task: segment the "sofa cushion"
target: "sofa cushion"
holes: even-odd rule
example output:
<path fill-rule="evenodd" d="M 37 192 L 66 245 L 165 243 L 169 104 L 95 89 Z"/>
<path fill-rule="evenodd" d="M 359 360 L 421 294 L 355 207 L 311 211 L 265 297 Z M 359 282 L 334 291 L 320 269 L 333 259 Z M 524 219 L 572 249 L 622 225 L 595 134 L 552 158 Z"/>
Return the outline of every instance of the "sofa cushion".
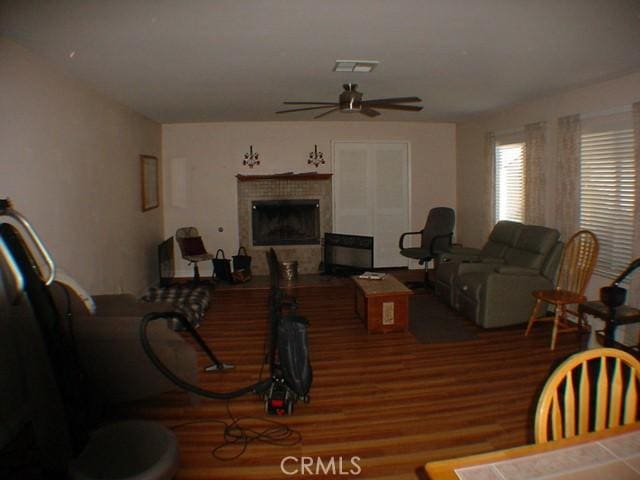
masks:
<path fill-rule="evenodd" d="M 520 235 L 515 245 L 507 250 L 505 254 L 505 259 L 507 264 L 539 270 L 543 268 L 544 262 L 547 255 L 557 243 L 559 236 L 559 232 L 555 229 L 534 225 L 523 225 L 521 229 Z"/>
<path fill-rule="evenodd" d="M 513 247 L 518 240 L 523 225 L 521 223 L 512 221 L 499 221 L 493 228 L 485 245 L 482 249 L 481 254 L 484 256 L 500 258 L 504 256 L 508 247 Z"/>

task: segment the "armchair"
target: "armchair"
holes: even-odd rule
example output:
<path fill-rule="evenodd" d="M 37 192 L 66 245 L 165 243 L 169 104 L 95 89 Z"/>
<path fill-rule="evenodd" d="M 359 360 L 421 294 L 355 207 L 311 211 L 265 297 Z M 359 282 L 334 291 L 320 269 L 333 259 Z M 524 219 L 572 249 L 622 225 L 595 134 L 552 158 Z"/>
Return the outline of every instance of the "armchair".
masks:
<path fill-rule="evenodd" d="M 51 288 L 53 298 L 60 311 L 72 313 L 72 327 L 79 362 L 92 382 L 100 391 L 101 396 L 111 403 L 126 402 L 157 395 L 163 392 L 178 389 L 151 362 L 142 348 L 139 330 L 141 317 L 152 312 L 171 312 L 176 308 L 170 303 L 149 303 L 141 301 L 129 294 L 99 295 L 93 297 L 96 307 L 94 315 L 88 312 L 83 302 L 72 292 L 66 293 L 65 287 L 55 282 Z M 191 383 L 198 384 L 198 373 L 197 354 L 193 347 L 177 333 L 170 330 L 166 322 L 156 322 L 149 326 L 149 337 L 157 354 L 167 366 L 179 376 Z"/>
<path fill-rule="evenodd" d="M 400 254 L 408 258 L 414 259 L 418 260 L 420 265 L 425 264 L 425 278 L 423 286 L 428 284 L 428 262 L 444 252 L 448 251 L 451 246 L 455 221 L 455 213 L 453 209 L 446 207 L 438 207 L 430 209 L 424 228 L 419 231 L 402 233 L 399 242 Z M 405 247 L 404 243 L 405 237 L 412 235 L 421 235 L 421 240 L 420 247 Z"/>
<path fill-rule="evenodd" d="M 512 221 L 499 221 L 493 228 L 485 245 L 480 249 L 458 247 L 454 246 L 447 252 L 440 255 L 436 275 L 435 288 L 436 294 L 452 306 L 455 304 L 454 293 L 452 286 L 453 281 L 457 274 L 461 263 L 469 263 L 493 261 L 494 263 L 502 261 L 508 248 L 514 247 L 520 235 L 523 224 Z"/>
<path fill-rule="evenodd" d="M 523 225 L 518 239 L 514 246 L 507 248 L 504 258 L 494 261 L 486 259 L 475 263 L 461 263 L 453 282 L 456 308 L 478 325 L 485 328 L 499 327 L 526 322 L 533 307 L 534 300 L 530 293 L 534 290 L 552 288 L 554 278 L 562 251 L 562 243 L 558 241 L 559 234 L 557 230 L 541 226 Z"/>

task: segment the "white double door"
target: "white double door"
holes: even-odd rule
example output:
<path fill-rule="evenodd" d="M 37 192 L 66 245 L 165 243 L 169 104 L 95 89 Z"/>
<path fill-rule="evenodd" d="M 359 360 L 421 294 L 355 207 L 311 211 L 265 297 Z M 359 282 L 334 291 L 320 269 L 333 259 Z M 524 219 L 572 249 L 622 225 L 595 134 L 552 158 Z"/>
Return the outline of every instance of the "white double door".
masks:
<path fill-rule="evenodd" d="M 408 231 L 409 221 L 409 145 L 404 142 L 334 142 L 333 147 L 334 170 L 333 179 L 333 197 L 334 201 L 333 220 L 335 233 L 374 236 L 374 267 L 385 267 L 408 266 L 408 260 L 399 254 L 398 241 L 401 234 Z"/>

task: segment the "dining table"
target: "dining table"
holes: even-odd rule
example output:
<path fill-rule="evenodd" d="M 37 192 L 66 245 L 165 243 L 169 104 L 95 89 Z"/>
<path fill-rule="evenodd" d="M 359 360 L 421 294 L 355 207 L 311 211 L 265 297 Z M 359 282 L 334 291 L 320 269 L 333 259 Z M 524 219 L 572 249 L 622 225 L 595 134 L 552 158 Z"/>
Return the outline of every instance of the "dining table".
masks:
<path fill-rule="evenodd" d="M 630 424 L 549 442 L 525 445 L 512 448 L 456 458 L 428 462 L 425 467 L 429 480 L 594 480 L 598 479 L 615 480 L 640 479 L 640 422 Z"/>

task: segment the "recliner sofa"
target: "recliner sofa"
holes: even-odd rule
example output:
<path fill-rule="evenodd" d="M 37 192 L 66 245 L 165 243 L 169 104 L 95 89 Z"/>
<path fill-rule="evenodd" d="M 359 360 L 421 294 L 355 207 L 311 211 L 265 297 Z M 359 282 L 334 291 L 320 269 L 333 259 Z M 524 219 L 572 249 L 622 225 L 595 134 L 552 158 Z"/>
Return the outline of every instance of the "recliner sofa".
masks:
<path fill-rule="evenodd" d="M 500 225 L 492 242 L 491 250 L 503 254 L 499 256 L 479 255 L 470 261 L 448 262 L 455 264 L 454 273 L 447 290 L 444 284 L 451 273 L 446 271 L 436 276 L 441 283 L 439 287 L 441 293 L 448 293 L 446 300 L 466 317 L 484 328 L 502 327 L 526 322 L 534 303 L 532 290 L 553 288 L 553 283 L 562 251 L 562 244 L 559 240 L 559 232 L 555 229 L 534 225 L 526 225 L 510 222 L 515 225 Z M 500 252 L 500 246 L 506 247 Z M 439 268 L 448 264 L 444 262 Z"/>
<path fill-rule="evenodd" d="M 559 234 L 557 230 L 541 226 L 523 225 L 519 238 L 515 245 L 507 249 L 503 258 L 499 261 L 488 261 L 477 263 L 461 264 L 453 283 L 456 306 L 461 313 L 481 327 L 491 328 L 523 323 L 527 321 L 535 300 L 531 294 L 532 290 L 553 288 L 554 278 L 558 265 L 562 249 L 562 243 L 558 241 Z"/>
<path fill-rule="evenodd" d="M 477 262 L 503 259 L 508 248 L 514 247 L 519 237 L 523 224 L 519 222 L 509 221 L 500 221 L 493 228 L 485 245 L 480 249 L 456 246 L 452 247 L 449 251 L 439 256 L 437 265 L 435 287 L 436 294 L 451 306 L 455 306 L 455 290 L 451 288 L 461 263 Z"/>

